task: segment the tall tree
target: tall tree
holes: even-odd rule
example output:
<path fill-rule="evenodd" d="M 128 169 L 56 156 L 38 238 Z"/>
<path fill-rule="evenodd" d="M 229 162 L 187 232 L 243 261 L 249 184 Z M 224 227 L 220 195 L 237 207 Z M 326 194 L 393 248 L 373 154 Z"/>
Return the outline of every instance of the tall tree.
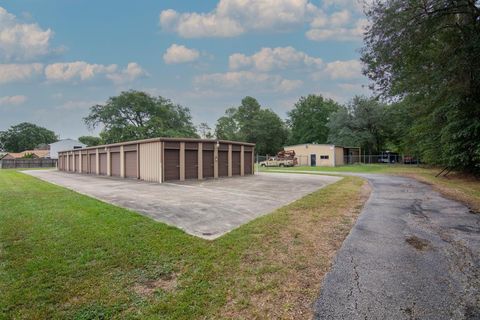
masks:
<path fill-rule="evenodd" d="M 8 130 L 0 132 L 0 145 L 3 150 L 10 152 L 20 152 L 33 149 L 40 144 L 47 144 L 52 143 L 58 140 L 58 136 L 52 131 L 31 123 L 24 122 L 17 125 L 11 126 Z"/>
<path fill-rule="evenodd" d="M 285 123 L 281 120 L 279 116 L 269 109 L 262 109 L 257 100 L 251 97 L 245 97 L 242 101 L 240 106 L 236 108 L 230 108 L 226 110 L 225 115 L 219 118 L 216 125 L 215 132 L 218 139 L 235 140 L 256 143 L 256 151 L 260 154 L 274 154 L 282 148 L 285 143 L 288 133 Z"/>
<path fill-rule="evenodd" d="M 162 97 L 153 97 L 146 93 L 134 90 L 123 92 L 118 96 L 112 97 L 103 105 L 95 105 L 90 108 L 90 114 L 84 118 L 85 123 L 91 128 L 95 128 L 99 126 L 103 127 L 100 137 L 104 143 L 111 143 L 157 137 L 198 137 L 192 121 L 189 109 L 172 103 L 171 101 Z"/>
<path fill-rule="evenodd" d="M 306 97 L 301 97 L 292 110 L 288 114 L 289 118 L 288 122 L 291 128 L 291 134 L 289 140 L 289 144 L 316 143 L 327 143 L 329 129 L 327 125 L 331 114 L 339 109 L 341 105 L 330 99 L 326 99 L 320 95 L 309 95 Z"/>
<path fill-rule="evenodd" d="M 343 107 L 331 116 L 328 126 L 330 130 L 328 141 L 337 145 L 361 147 L 366 154 L 375 154 L 382 151 L 389 136 L 388 124 L 386 118 L 387 106 L 371 98 L 360 97 L 356 96 L 347 107 Z"/>
<path fill-rule="evenodd" d="M 216 125 L 215 130 L 215 134 L 218 139 L 231 140 L 233 141 L 242 139 L 239 136 L 239 126 L 237 123 L 235 116 L 237 109 L 235 108 L 229 108 L 225 111 L 225 115 L 219 118 Z"/>
<path fill-rule="evenodd" d="M 82 136 L 77 139 L 80 141 L 80 142 L 88 146 L 88 147 L 95 146 L 102 144 L 102 140 L 100 137 L 90 136 Z"/>
<path fill-rule="evenodd" d="M 365 44 L 362 50 L 362 59 L 366 66 L 365 73 L 373 80 L 375 90 L 386 99 L 402 100 L 411 105 L 414 112 L 412 131 L 416 133 L 417 141 L 416 145 L 422 154 L 422 159 L 432 163 L 445 164 L 450 166 L 480 173 L 480 76 L 480 14 L 479 1 L 473 0 L 442 1 L 434 0 L 391 0 L 387 1 L 377 1 L 366 11 L 370 24 L 365 35 Z"/>
<path fill-rule="evenodd" d="M 212 132 L 212 130 L 208 124 L 209 123 L 203 122 L 197 126 L 197 130 L 200 137 L 204 139 L 212 139 L 214 136 Z"/>

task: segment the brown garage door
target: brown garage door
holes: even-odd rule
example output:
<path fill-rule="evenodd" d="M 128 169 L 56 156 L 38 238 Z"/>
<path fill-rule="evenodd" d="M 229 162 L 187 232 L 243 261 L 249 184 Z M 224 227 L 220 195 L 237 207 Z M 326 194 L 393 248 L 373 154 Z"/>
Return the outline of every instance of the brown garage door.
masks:
<path fill-rule="evenodd" d="M 86 154 L 85 154 L 81 156 L 82 158 L 82 173 L 87 173 L 88 171 L 88 159 Z"/>
<path fill-rule="evenodd" d="M 110 156 L 111 164 L 111 175 L 114 176 L 119 176 L 121 175 L 120 164 L 120 153 L 118 152 L 111 152 Z"/>
<path fill-rule="evenodd" d="M 75 170 L 73 171 L 78 172 L 79 170 L 80 163 L 79 156 L 80 155 L 75 155 Z"/>
<path fill-rule="evenodd" d="M 219 149 L 218 154 L 218 175 L 221 177 L 228 176 L 228 151 L 220 151 Z"/>
<path fill-rule="evenodd" d="M 212 150 L 203 150 L 203 157 L 202 161 L 203 171 L 203 177 L 206 178 L 213 178 L 214 176 L 214 151 Z"/>
<path fill-rule="evenodd" d="M 135 151 L 127 151 L 129 152 L 125 152 L 125 176 L 128 178 L 137 178 L 137 152 Z"/>
<path fill-rule="evenodd" d="M 198 179 L 198 150 L 185 150 L 185 178 L 188 179 Z"/>
<path fill-rule="evenodd" d="M 241 159 L 241 152 L 239 151 L 232 151 L 232 175 L 240 175 Z"/>
<path fill-rule="evenodd" d="M 102 153 L 100 154 L 99 155 L 99 167 L 100 175 L 107 175 L 107 155 L 106 153 Z"/>
<path fill-rule="evenodd" d="M 247 152 L 249 151 L 245 152 L 244 153 L 244 173 L 245 175 L 250 174 L 252 174 L 252 167 L 253 169 L 252 162 L 252 152 Z"/>
<path fill-rule="evenodd" d="M 165 181 L 170 180 L 179 180 L 180 178 L 180 158 L 179 153 L 181 152 L 177 149 L 165 149 L 164 154 L 165 159 L 164 163 L 164 167 Z"/>
<path fill-rule="evenodd" d="M 89 154 L 89 163 L 90 165 L 89 169 L 89 173 L 97 174 L 96 173 L 96 154 Z"/>
<path fill-rule="evenodd" d="M 69 157 L 69 171 L 74 171 L 74 158 L 71 154 Z"/>

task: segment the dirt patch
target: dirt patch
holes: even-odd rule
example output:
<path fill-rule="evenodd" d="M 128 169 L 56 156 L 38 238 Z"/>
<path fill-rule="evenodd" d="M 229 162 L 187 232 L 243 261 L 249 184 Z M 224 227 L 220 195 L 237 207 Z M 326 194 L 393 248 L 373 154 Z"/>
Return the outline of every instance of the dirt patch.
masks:
<path fill-rule="evenodd" d="M 175 290 L 177 286 L 177 277 L 174 273 L 173 275 L 166 276 L 159 279 L 135 284 L 133 289 L 138 295 L 145 296 L 152 296 L 155 291 L 160 290 L 167 292 L 171 292 Z"/>
<path fill-rule="evenodd" d="M 420 251 L 424 251 L 428 249 L 429 247 L 430 246 L 428 241 L 415 236 L 409 236 L 405 241 L 409 244 L 416 249 Z"/>

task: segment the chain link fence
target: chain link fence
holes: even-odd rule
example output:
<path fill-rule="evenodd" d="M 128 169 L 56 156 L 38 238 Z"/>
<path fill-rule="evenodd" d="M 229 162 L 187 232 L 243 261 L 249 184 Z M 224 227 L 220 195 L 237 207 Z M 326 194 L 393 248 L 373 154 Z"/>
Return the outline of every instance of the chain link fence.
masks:
<path fill-rule="evenodd" d="M 383 153 L 385 154 L 367 155 L 345 155 L 343 161 L 344 159 L 344 165 L 355 164 L 388 164 L 393 165 L 397 164 L 416 165 L 421 164 L 417 157 L 406 155 L 402 155 L 390 153 Z M 310 166 L 311 164 L 309 155 L 296 155 L 295 157 L 297 160 L 297 166 Z M 256 164 L 258 165 L 262 162 L 274 157 L 275 156 L 263 155 L 256 155 Z M 317 165 L 319 165 L 318 162 L 318 155 L 317 158 Z"/>

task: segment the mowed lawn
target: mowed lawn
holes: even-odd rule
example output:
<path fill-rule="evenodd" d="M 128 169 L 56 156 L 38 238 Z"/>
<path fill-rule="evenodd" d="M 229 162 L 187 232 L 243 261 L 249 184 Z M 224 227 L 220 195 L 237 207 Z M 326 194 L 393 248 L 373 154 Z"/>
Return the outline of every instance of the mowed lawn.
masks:
<path fill-rule="evenodd" d="M 161 319 L 226 318 L 280 318 L 297 319 L 310 318 L 312 311 L 312 303 L 318 294 L 322 278 L 328 269 L 334 254 L 351 228 L 369 193 L 368 186 L 361 178 L 348 177 L 272 213 L 241 227 L 214 241 L 203 240 L 130 211 L 113 206 L 12 170 L 0 170 L 0 319 L 18 318 L 29 319 L 63 318 L 74 319 L 100 319 L 105 318 L 130 319 L 157 318 Z"/>
<path fill-rule="evenodd" d="M 399 165 L 377 164 L 357 164 L 355 165 L 348 165 L 336 167 L 312 167 L 302 166 L 290 168 L 260 168 L 261 171 L 272 171 L 285 170 L 294 172 L 297 171 L 308 171 L 314 173 L 350 172 L 357 173 L 371 173 L 401 175 L 414 178 L 431 185 L 438 191 L 446 196 L 463 202 L 470 206 L 475 212 L 480 212 L 480 178 L 466 174 L 455 172 L 450 173 L 446 176 L 435 177 L 443 168 L 424 167 L 413 165 Z"/>

